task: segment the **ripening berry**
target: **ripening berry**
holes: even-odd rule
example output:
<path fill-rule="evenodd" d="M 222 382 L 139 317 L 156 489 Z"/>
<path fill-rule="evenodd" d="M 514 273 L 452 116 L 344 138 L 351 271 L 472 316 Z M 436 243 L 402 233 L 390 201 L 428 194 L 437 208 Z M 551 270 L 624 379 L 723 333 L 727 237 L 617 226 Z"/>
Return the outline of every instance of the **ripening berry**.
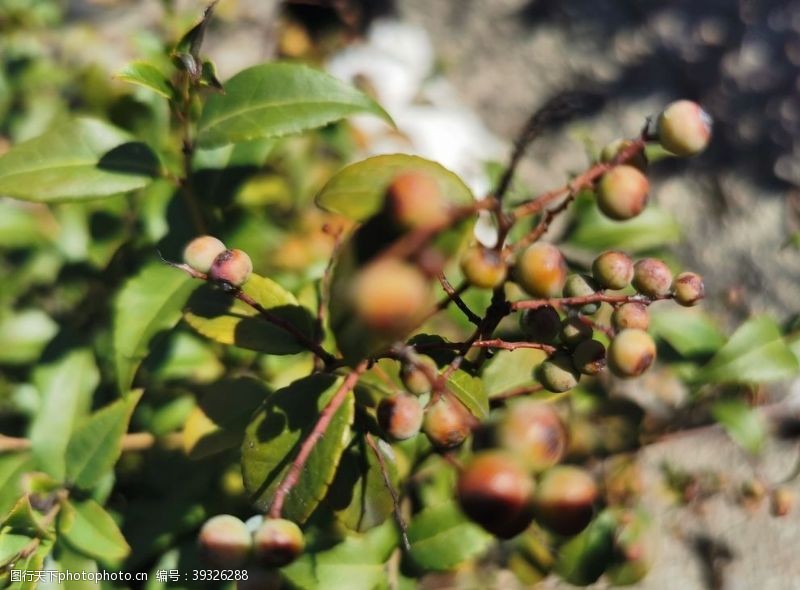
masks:
<path fill-rule="evenodd" d="M 562 465 L 554 467 L 544 473 L 539 481 L 535 495 L 536 519 L 544 526 L 561 535 L 574 535 L 584 529 L 590 522 L 594 514 L 594 503 L 598 496 L 598 488 L 592 476 L 584 469 L 573 466 Z"/>
<path fill-rule="evenodd" d="M 568 276 L 563 289 L 563 297 L 583 297 L 593 295 L 601 288 L 592 277 L 580 274 L 572 274 Z M 589 315 L 598 311 L 600 305 L 598 301 L 583 305 L 580 309 L 581 313 Z"/>
<path fill-rule="evenodd" d="M 226 288 L 238 289 L 246 282 L 252 273 L 253 268 L 251 259 L 244 251 L 237 249 L 228 249 L 217 256 L 210 269 L 208 275 L 211 280 L 216 282 Z"/>
<path fill-rule="evenodd" d="M 403 440 L 413 437 L 420 431 L 423 417 L 423 409 L 417 398 L 403 393 L 382 399 L 377 408 L 376 414 L 380 426 L 393 440 Z"/>
<path fill-rule="evenodd" d="M 634 269 L 633 262 L 628 255 L 620 251 L 613 250 L 602 253 L 594 261 L 592 267 L 593 276 L 598 283 L 605 288 L 609 289 L 618 290 L 626 288 L 630 283 L 634 274 Z"/>
<path fill-rule="evenodd" d="M 682 306 L 690 307 L 698 304 L 704 298 L 705 292 L 703 280 L 701 276 L 695 273 L 689 272 L 683 272 L 676 276 L 673 283 L 674 300 Z"/>
<path fill-rule="evenodd" d="M 567 391 L 573 388 L 577 385 L 580 375 L 573 366 L 571 357 L 564 353 L 557 352 L 538 366 L 536 376 L 545 389 L 555 393 L 559 393 Z"/>
<path fill-rule="evenodd" d="M 619 221 L 630 219 L 640 214 L 646 206 L 649 190 L 649 183 L 647 177 L 635 167 L 628 165 L 619 165 L 606 172 L 599 181 L 597 193 L 597 204 L 601 211 L 609 218 Z"/>
<path fill-rule="evenodd" d="M 430 357 L 425 356 L 415 357 L 415 363 L 402 363 L 400 370 L 400 379 L 407 390 L 411 393 L 418 396 L 430 392 L 432 388 L 431 382 L 427 372 L 419 367 L 420 364 L 427 366 L 431 373 L 436 373 L 437 367 L 435 363 Z"/>
<path fill-rule="evenodd" d="M 426 408 L 424 415 L 422 429 L 433 446 L 439 449 L 450 449 L 461 445 L 471 432 L 471 418 L 467 411 L 459 402 L 448 395 L 443 395 L 435 402 Z"/>
<path fill-rule="evenodd" d="M 580 373 L 591 376 L 600 373 L 606 365 L 606 350 L 604 345 L 597 340 L 587 339 L 578 344 L 574 350 L 572 359 L 573 365 Z"/>
<path fill-rule="evenodd" d="M 475 455 L 460 474 L 457 485 L 457 497 L 462 510 L 471 519 L 496 536 L 503 538 L 513 538 L 529 526 L 533 518 L 532 502 L 535 485 L 533 480 L 519 462 L 510 454 L 500 451 L 484 451 Z"/>
<path fill-rule="evenodd" d="M 561 328 L 561 319 L 557 311 L 551 306 L 541 306 L 533 309 L 525 309 L 520 316 L 520 327 L 523 333 L 530 342 L 545 343 L 551 343 L 557 338 Z"/>
<path fill-rule="evenodd" d="M 654 362 L 656 355 L 656 347 L 652 338 L 647 332 L 637 329 L 626 329 L 619 332 L 612 340 L 608 349 L 607 358 L 609 367 L 616 376 L 625 378 L 638 376 L 645 372 Z"/>
<path fill-rule="evenodd" d="M 535 297 L 549 298 L 559 296 L 563 289 L 567 274 L 567 267 L 565 259 L 558 248 L 551 244 L 539 242 L 532 245 L 525 249 L 517 261 L 515 272 L 515 280 L 526 292 Z"/>
<path fill-rule="evenodd" d="M 602 149 L 600 157 L 601 161 L 605 163 L 609 163 L 621 152 L 633 144 L 633 140 L 619 138 L 609 143 Z M 646 155 L 643 149 L 636 152 L 625 162 L 620 162 L 634 167 L 645 173 L 648 164 Z"/>
<path fill-rule="evenodd" d="M 621 305 L 614 310 L 611 317 L 611 321 L 613 326 L 616 331 L 627 329 L 632 329 L 647 330 L 649 326 L 649 315 L 647 306 L 639 302 L 629 302 Z"/>
<path fill-rule="evenodd" d="M 430 225 L 438 225 L 446 223 L 449 218 L 448 206 L 435 179 L 429 175 L 418 171 L 400 173 L 394 178 L 387 189 L 385 207 L 390 217 L 401 227 L 408 230 Z"/>
<path fill-rule="evenodd" d="M 773 516 L 781 517 L 787 515 L 792 510 L 794 503 L 794 493 L 787 486 L 779 486 L 772 490 L 770 497 L 770 510 Z"/>
<path fill-rule="evenodd" d="M 685 157 L 695 155 L 705 150 L 710 141 L 713 122 L 711 116 L 696 103 L 688 100 L 680 100 L 669 104 L 659 117 L 657 132 L 660 143 L 666 150 L 678 156 Z"/>
<path fill-rule="evenodd" d="M 431 293 L 430 284 L 416 267 L 408 263 L 395 259 L 380 259 L 369 264 L 358 273 L 353 282 L 353 292 L 354 308 L 356 315 L 367 328 L 390 337 L 401 337 L 414 328 L 423 316 L 428 306 Z"/>
<path fill-rule="evenodd" d="M 304 551 L 305 543 L 303 534 L 299 527 L 294 522 L 284 519 L 266 518 L 253 536 L 255 556 L 259 564 L 266 567 L 282 567 L 294 561 Z"/>
<path fill-rule="evenodd" d="M 585 323 L 576 317 L 570 317 L 563 320 L 559 335 L 562 343 L 567 347 L 573 349 L 582 342 L 592 337 L 593 333 L 591 326 Z"/>
<path fill-rule="evenodd" d="M 662 297 L 667 295 L 671 292 L 673 276 L 671 271 L 667 265 L 662 261 L 654 258 L 646 258 L 636 262 L 634 266 L 634 277 L 632 282 L 635 289 L 642 294 L 651 297 Z"/>
<path fill-rule="evenodd" d="M 195 238 L 186 245 L 183 252 L 183 259 L 186 264 L 196 271 L 206 274 L 208 273 L 215 259 L 226 250 L 225 245 L 218 239 L 212 236 L 205 235 Z"/>
<path fill-rule="evenodd" d="M 200 531 L 198 540 L 201 556 L 210 563 L 221 568 L 237 568 L 243 565 L 251 553 L 253 543 L 251 534 L 244 522 L 232 515 L 217 515 L 206 521 Z"/>
<path fill-rule="evenodd" d="M 460 262 L 462 271 L 466 279 L 472 286 L 480 288 L 493 289 L 499 286 L 505 281 L 507 274 L 507 265 L 503 260 L 500 252 L 478 245 L 473 245 L 465 251 Z"/>
<path fill-rule="evenodd" d="M 510 404 L 495 426 L 494 437 L 496 444 L 511 452 L 523 462 L 527 468 L 535 472 L 540 472 L 558 463 L 563 456 L 567 446 L 567 435 L 565 427 L 552 405 L 528 399 L 523 399 Z"/>

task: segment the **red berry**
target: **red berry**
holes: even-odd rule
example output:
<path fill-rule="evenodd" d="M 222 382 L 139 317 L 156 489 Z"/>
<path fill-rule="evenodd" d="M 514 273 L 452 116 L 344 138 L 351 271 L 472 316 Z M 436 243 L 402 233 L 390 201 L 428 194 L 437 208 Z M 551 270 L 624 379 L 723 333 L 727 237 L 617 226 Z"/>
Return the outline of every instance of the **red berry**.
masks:
<path fill-rule="evenodd" d="M 390 437 L 396 440 L 404 440 L 415 436 L 419 431 L 422 423 L 423 415 L 422 407 L 416 397 L 404 394 L 400 394 L 382 399 L 377 408 L 377 417 L 379 425 Z"/>
<path fill-rule="evenodd" d="M 652 297 L 663 297 L 670 293 L 672 286 L 673 275 L 669 268 L 663 261 L 653 258 L 646 258 L 636 262 L 634 266 L 634 271 L 633 286 L 640 293 Z"/>
<path fill-rule="evenodd" d="M 229 288 L 239 288 L 246 282 L 252 273 L 253 267 L 250 257 L 243 251 L 238 249 L 229 249 L 218 255 L 214 261 L 208 273 L 209 278 L 223 286 Z"/>
<path fill-rule="evenodd" d="M 450 449 L 460 446 L 471 432 L 471 417 L 468 412 L 459 402 L 448 395 L 443 395 L 426 409 L 424 415 L 422 429 L 433 446 L 439 449 Z"/>
<path fill-rule="evenodd" d="M 592 267 L 592 272 L 595 279 L 602 286 L 609 289 L 618 290 L 626 288 L 630 283 L 634 274 L 633 262 L 629 256 L 623 252 L 613 250 L 602 253 L 594 261 Z"/>
<path fill-rule="evenodd" d="M 594 503 L 598 496 L 598 489 L 594 480 L 588 472 L 583 469 L 572 466 L 557 466 L 543 473 L 535 494 L 536 519 L 544 526 L 561 535 L 574 535 L 584 529 L 590 522 L 594 514 Z"/>
<path fill-rule="evenodd" d="M 619 221 L 630 219 L 640 214 L 646 206 L 649 190 L 649 183 L 647 177 L 635 167 L 627 165 L 621 165 L 613 168 L 603 175 L 598 185 L 597 196 L 597 204 L 601 211 L 609 218 Z"/>
<path fill-rule="evenodd" d="M 294 561 L 304 551 L 305 543 L 302 531 L 294 522 L 284 519 L 266 518 L 253 536 L 256 560 L 264 567 L 282 567 Z"/>
<path fill-rule="evenodd" d="M 516 264 L 515 275 L 516 282 L 527 292 L 532 296 L 545 298 L 556 297 L 561 294 L 567 277 L 567 267 L 565 259 L 559 249 L 551 244 L 539 242 L 532 245 L 523 251 Z"/>
<path fill-rule="evenodd" d="M 647 306 L 642 303 L 636 302 L 629 302 L 623 304 L 616 308 L 612 314 L 611 319 L 613 327 L 618 331 L 625 329 L 633 329 L 646 330 L 649 326 L 649 315 Z"/>

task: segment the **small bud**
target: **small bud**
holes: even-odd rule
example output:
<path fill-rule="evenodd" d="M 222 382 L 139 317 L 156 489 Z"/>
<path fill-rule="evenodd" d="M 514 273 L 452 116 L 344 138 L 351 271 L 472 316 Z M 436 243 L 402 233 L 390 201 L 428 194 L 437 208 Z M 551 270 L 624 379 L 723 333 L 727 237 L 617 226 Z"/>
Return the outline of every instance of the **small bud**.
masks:
<path fill-rule="evenodd" d="M 237 249 L 226 250 L 216 257 L 209 271 L 209 278 L 225 287 L 238 289 L 247 281 L 251 274 L 253 269 L 252 263 L 250 258 L 244 251 Z"/>
<path fill-rule="evenodd" d="M 564 353 L 556 352 L 553 356 L 541 363 L 537 368 L 536 375 L 541 384 L 549 391 L 559 393 L 567 391 L 575 387 L 580 379 L 580 375 L 573 366 L 571 357 Z"/>
<path fill-rule="evenodd" d="M 656 349 L 654 341 L 646 331 L 634 329 L 626 329 L 619 332 L 612 340 L 608 350 L 608 366 L 616 376 L 625 378 L 638 376 L 645 372 L 652 364 L 656 357 Z"/>
<path fill-rule="evenodd" d="M 565 259 L 559 249 L 551 244 L 540 242 L 530 246 L 523 251 L 517 262 L 515 272 L 515 280 L 526 292 L 535 297 L 557 297 L 562 291 L 567 277 L 567 267 Z"/>
<path fill-rule="evenodd" d="M 681 305 L 686 307 L 690 307 L 698 304 L 704 298 L 705 292 L 703 280 L 701 276 L 695 273 L 689 272 L 683 272 L 676 277 L 673 283 L 673 288 L 675 301 Z"/>
<path fill-rule="evenodd" d="M 423 410 L 417 398 L 411 395 L 400 394 L 382 399 L 377 408 L 377 418 L 380 426 L 393 440 L 404 440 L 415 436 L 420 430 L 423 418 Z"/>
<path fill-rule="evenodd" d="M 651 297 L 662 297 L 668 295 L 671 291 L 673 276 L 669 268 L 663 261 L 653 258 L 645 258 L 637 262 L 634 266 L 634 271 L 633 286 L 641 294 Z"/>
<path fill-rule="evenodd" d="M 520 315 L 520 327 L 523 333 L 530 342 L 545 343 L 551 343 L 557 338 L 561 328 L 561 319 L 557 311 L 551 306 L 542 306 L 531 309 L 525 309 Z"/>
<path fill-rule="evenodd" d="M 215 259 L 226 250 L 225 245 L 215 237 L 206 235 L 198 237 L 189 242 L 184 249 L 183 254 L 183 259 L 186 264 L 196 271 L 206 274 L 208 273 Z"/>
<path fill-rule="evenodd" d="M 249 556 L 252 548 L 252 537 L 245 523 L 232 515 L 217 515 L 206 521 L 200 531 L 198 540 L 201 556 L 210 563 L 221 568 L 237 568 L 243 565 Z"/>
<path fill-rule="evenodd" d="M 630 283 L 634 274 L 633 262 L 629 256 L 623 252 L 611 250 L 603 253 L 594 260 L 592 267 L 593 276 L 598 283 L 604 287 L 609 289 L 618 290 L 626 288 Z"/>
<path fill-rule="evenodd" d="M 642 303 L 636 302 L 629 302 L 623 304 L 616 308 L 612 314 L 611 319 L 612 324 L 615 330 L 620 331 L 626 329 L 632 329 L 647 330 L 649 326 L 649 315 L 647 306 Z"/>
<path fill-rule="evenodd" d="M 661 145 L 668 151 L 678 156 L 686 157 L 695 155 L 705 150 L 710 141 L 713 122 L 711 116 L 696 103 L 688 100 L 680 100 L 670 104 L 660 115 L 658 119 L 658 135 Z"/>
<path fill-rule="evenodd" d="M 457 447 L 462 444 L 471 432 L 471 418 L 466 410 L 459 402 L 448 395 L 443 395 L 427 408 L 424 415 L 422 429 L 434 447 L 444 450 Z"/>
<path fill-rule="evenodd" d="M 597 196 L 597 203 L 599 208 L 607 217 L 618 221 L 627 220 L 637 216 L 644 210 L 648 199 L 649 185 L 647 177 L 635 167 L 627 165 L 621 165 L 613 168 L 603 175 L 598 185 Z"/>
<path fill-rule="evenodd" d="M 596 340 L 590 339 L 583 341 L 577 345 L 573 353 L 573 366 L 581 373 L 587 375 L 595 375 L 601 372 L 606 365 L 606 350 L 602 343 Z"/>
<path fill-rule="evenodd" d="M 265 567 L 282 567 L 294 561 L 304 551 L 305 543 L 302 531 L 295 523 L 285 519 L 266 518 L 253 536 L 255 551 L 255 557 L 259 564 Z"/>
<path fill-rule="evenodd" d="M 479 288 L 494 289 L 505 281 L 507 274 L 507 266 L 499 252 L 479 245 L 474 245 L 467 249 L 461 259 L 461 267 L 466 279 L 471 285 Z"/>
<path fill-rule="evenodd" d="M 584 297 L 593 295 L 601 288 L 592 277 L 580 274 L 572 274 L 568 276 L 563 289 L 563 297 Z M 588 315 L 596 313 L 600 306 L 600 302 L 593 302 L 583 305 L 580 309 L 581 313 Z"/>

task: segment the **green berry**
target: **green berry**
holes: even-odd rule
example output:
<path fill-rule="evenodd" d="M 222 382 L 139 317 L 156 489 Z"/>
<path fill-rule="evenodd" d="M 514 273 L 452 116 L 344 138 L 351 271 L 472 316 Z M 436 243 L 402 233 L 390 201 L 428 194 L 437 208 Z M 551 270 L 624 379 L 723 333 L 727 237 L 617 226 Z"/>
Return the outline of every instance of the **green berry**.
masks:
<path fill-rule="evenodd" d="M 434 361 L 429 357 L 425 356 L 421 356 L 416 358 L 414 363 L 402 363 L 400 370 L 400 378 L 403 384 L 409 392 L 417 396 L 422 395 L 431 391 L 432 385 L 427 372 L 417 365 L 425 364 L 433 374 L 437 371 L 437 367 Z"/>
<path fill-rule="evenodd" d="M 210 269 L 208 275 L 211 280 L 228 289 L 238 289 L 246 282 L 252 273 L 253 268 L 251 259 L 244 251 L 237 249 L 228 249 L 217 256 Z"/>
<path fill-rule="evenodd" d="M 567 267 L 565 259 L 559 249 L 551 244 L 539 242 L 532 245 L 525 249 L 517 261 L 515 273 L 516 282 L 530 295 L 543 298 L 556 297 L 562 292 L 567 277 Z"/>
<path fill-rule="evenodd" d="M 552 405 L 528 399 L 523 399 L 512 403 L 499 419 L 494 429 L 495 443 L 512 453 L 525 463 L 526 467 L 535 472 L 540 472 L 558 463 L 563 456 L 567 446 L 567 435 L 565 427 Z"/>
<path fill-rule="evenodd" d="M 673 277 L 672 273 L 669 268 L 663 261 L 653 258 L 646 258 L 636 262 L 634 266 L 634 271 L 633 286 L 641 294 L 651 297 L 662 297 L 667 295 L 671 292 Z"/>
<path fill-rule="evenodd" d="M 635 167 L 627 165 L 619 165 L 606 172 L 599 181 L 597 193 L 597 204 L 601 211 L 609 218 L 619 221 L 630 219 L 640 214 L 646 206 L 649 190 L 649 183 L 646 176 Z"/>
<path fill-rule="evenodd" d="M 462 444 L 471 432 L 471 418 L 466 409 L 456 400 L 449 395 L 443 395 L 426 409 L 423 420 L 422 430 L 435 448 L 444 450 L 457 447 Z"/>
<path fill-rule="evenodd" d="M 623 378 L 639 376 L 651 366 L 656 357 L 656 347 L 652 338 L 647 332 L 637 329 L 624 329 L 613 338 L 609 347 L 607 358 L 609 367 L 614 374 Z"/>
<path fill-rule="evenodd" d="M 294 522 L 284 519 L 266 518 L 253 536 L 256 561 L 264 567 L 282 567 L 294 561 L 303 551 L 305 547 L 305 541 L 302 531 Z"/>
<path fill-rule="evenodd" d="M 377 418 L 380 426 L 393 440 L 404 440 L 412 437 L 419 433 L 423 418 L 423 410 L 417 398 L 411 395 L 400 394 L 382 399 L 377 408 Z"/>
<path fill-rule="evenodd" d="M 573 366 L 581 373 L 587 375 L 597 375 L 606 365 L 606 350 L 603 344 L 596 340 L 591 339 L 587 339 L 578 344 L 573 353 Z"/>
<path fill-rule="evenodd" d="M 449 218 L 449 212 L 448 205 L 443 196 L 437 181 L 429 175 L 421 172 L 414 171 L 402 173 L 394 177 L 386 192 L 386 210 L 392 220 L 402 228 L 408 230 L 431 225 L 438 225 L 446 223 Z"/>
<path fill-rule="evenodd" d="M 601 161 L 605 163 L 611 163 L 618 154 L 633 144 L 633 140 L 619 138 L 609 143 L 602 149 L 600 157 Z M 645 172 L 648 164 L 646 155 L 644 150 L 640 150 L 624 163 L 628 165 L 633 166 L 643 172 Z"/>
<path fill-rule="evenodd" d="M 593 330 L 590 325 L 582 321 L 577 317 L 569 317 L 563 320 L 561 329 L 559 334 L 562 344 L 569 348 L 573 349 L 583 341 L 591 338 L 593 334 Z"/>
<path fill-rule="evenodd" d="M 539 481 L 535 496 L 536 520 L 549 529 L 561 535 L 576 535 L 588 525 L 594 514 L 594 504 L 598 497 L 598 487 L 591 475 L 582 468 L 564 465 L 554 467 L 544 473 Z"/>
<path fill-rule="evenodd" d="M 530 342 L 545 343 L 552 343 L 557 338 L 561 328 L 561 319 L 557 311 L 551 306 L 541 306 L 536 308 L 526 309 L 520 314 L 520 327 L 523 333 Z"/>
<path fill-rule="evenodd" d="M 496 536 L 503 538 L 511 538 L 525 530 L 533 520 L 532 500 L 535 486 L 533 480 L 519 462 L 510 454 L 500 451 L 484 451 L 475 455 L 459 475 L 456 493 L 461 508 L 468 517 Z"/>
<path fill-rule="evenodd" d="M 675 301 L 683 306 L 690 307 L 698 304 L 704 298 L 705 292 L 703 280 L 701 276 L 695 273 L 689 272 L 683 272 L 676 276 L 673 285 L 673 289 Z"/>
<path fill-rule="evenodd" d="M 566 392 L 577 385 L 580 375 L 573 366 L 571 357 L 565 353 L 558 352 L 540 364 L 537 369 L 537 378 L 546 390 L 556 393 Z"/>
<path fill-rule="evenodd" d="M 196 238 L 189 242 L 184 249 L 183 254 L 183 259 L 186 264 L 196 271 L 206 274 L 208 273 L 215 259 L 226 250 L 225 245 L 218 239 L 212 236 L 205 235 Z"/>
<path fill-rule="evenodd" d="M 479 245 L 474 245 L 467 249 L 461 259 L 461 268 L 467 281 L 473 286 L 480 288 L 493 289 L 499 286 L 505 281 L 507 274 L 507 266 L 499 252 Z"/>
<path fill-rule="evenodd" d="M 609 289 L 618 290 L 626 288 L 630 283 L 634 274 L 634 266 L 630 257 L 622 251 L 611 250 L 603 253 L 594 260 L 592 267 L 593 276 L 597 282 L 605 288 Z"/>
<path fill-rule="evenodd" d="M 688 100 L 679 100 L 668 105 L 658 118 L 657 132 L 660 143 L 666 150 L 678 156 L 686 157 L 695 155 L 705 150 L 710 141 L 713 122 L 711 116 L 696 103 Z"/>
<path fill-rule="evenodd" d="M 593 295 L 600 289 L 600 285 L 591 277 L 580 274 L 572 274 L 568 276 L 563 289 L 563 297 L 583 297 Z M 595 313 L 599 309 L 600 303 L 598 302 L 584 304 L 580 309 L 581 313 L 589 315 Z"/>
<path fill-rule="evenodd" d="M 245 523 L 232 515 L 217 515 L 206 521 L 200 531 L 198 539 L 200 553 L 203 558 L 216 567 L 225 568 L 237 568 L 242 566 L 250 555 L 252 548 L 252 537 Z"/>
<path fill-rule="evenodd" d="M 649 326 L 649 315 L 647 306 L 642 303 L 636 302 L 629 302 L 623 304 L 616 308 L 612 314 L 611 319 L 612 325 L 617 332 L 626 329 L 632 329 L 647 330 Z"/>

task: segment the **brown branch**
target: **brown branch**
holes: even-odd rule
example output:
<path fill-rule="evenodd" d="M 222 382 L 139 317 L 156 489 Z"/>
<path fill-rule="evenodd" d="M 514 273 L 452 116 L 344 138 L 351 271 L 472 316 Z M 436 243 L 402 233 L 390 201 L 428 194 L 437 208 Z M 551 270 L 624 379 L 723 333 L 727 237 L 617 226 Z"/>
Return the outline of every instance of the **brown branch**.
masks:
<path fill-rule="evenodd" d="M 564 200 L 557 206 L 551 209 L 546 210 L 542 218 L 531 232 L 518 240 L 512 245 L 506 245 L 505 251 L 506 255 L 512 251 L 519 251 L 539 240 L 548 230 L 555 217 L 566 210 L 575 198 L 576 193 L 570 192 Z"/>
<path fill-rule="evenodd" d="M 550 354 L 555 353 L 556 347 L 541 343 L 520 341 L 514 342 L 505 341 L 498 338 L 487 340 L 479 340 L 472 343 L 470 347 L 477 348 L 487 348 L 513 351 L 519 349 L 538 349 Z"/>
<path fill-rule="evenodd" d="M 407 524 L 401 512 L 400 505 L 400 498 L 389 476 L 384 457 L 370 433 L 366 433 L 365 438 L 367 443 L 378 460 L 380 471 L 386 487 L 388 489 L 392 499 L 395 519 L 400 530 L 405 549 L 410 551 L 410 544 L 407 533 Z"/>
<path fill-rule="evenodd" d="M 476 325 L 480 325 L 482 318 L 473 312 L 463 300 L 460 296 L 459 292 L 454 288 L 444 274 L 445 273 L 439 273 L 438 279 L 449 300 L 456 304 L 456 305 L 465 315 L 470 322 Z"/>
<path fill-rule="evenodd" d="M 611 327 L 602 325 L 590 318 L 582 314 L 578 314 L 577 317 L 579 321 L 595 330 L 598 330 L 604 333 L 607 337 L 612 338 L 614 337 L 615 333 Z"/>
<path fill-rule="evenodd" d="M 144 432 L 137 433 L 127 433 L 122 440 L 122 452 L 133 452 L 146 450 L 157 446 L 166 449 L 173 449 L 181 447 L 182 436 L 178 433 L 169 434 L 162 437 L 156 437 L 152 433 Z M 19 437 L 11 437 L 0 434 L 0 454 L 4 453 L 23 452 L 31 449 L 32 445 L 30 439 Z"/>
<path fill-rule="evenodd" d="M 636 302 L 648 305 L 655 301 L 672 298 L 671 295 L 652 298 L 641 295 L 613 295 L 602 292 L 598 292 L 590 295 L 570 297 L 556 298 L 533 300 L 523 300 L 510 303 L 511 310 L 516 311 L 522 309 L 534 309 L 545 306 L 562 307 L 568 306 L 573 307 L 581 306 L 589 303 L 604 302 L 615 304 L 621 304 L 631 302 Z"/>
<path fill-rule="evenodd" d="M 311 433 L 303 442 L 297 456 L 293 461 L 284 477 L 278 486 L 268 514 L 273 518 L 280 518 L 283 506 L 287 496 L 298 482 L 302 471 L 317 442 L 321 439 L 335 414 L 355 386 L 359 378 L 368 369 L 368 361 L 363 361 L 349 373 L 320 414 L 319 418 Z"/>

